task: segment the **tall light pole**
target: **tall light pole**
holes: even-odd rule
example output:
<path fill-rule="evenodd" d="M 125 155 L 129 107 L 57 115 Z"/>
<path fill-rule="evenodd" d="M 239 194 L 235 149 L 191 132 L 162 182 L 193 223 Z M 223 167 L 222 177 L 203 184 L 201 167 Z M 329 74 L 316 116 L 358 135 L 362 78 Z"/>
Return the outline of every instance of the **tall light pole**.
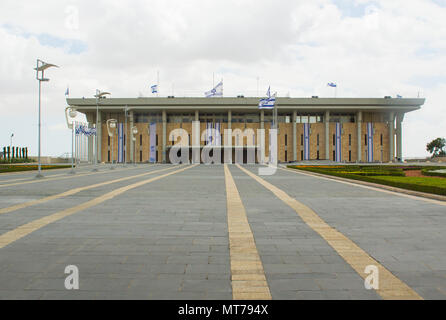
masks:
<path fill-rule="evenodd" d="M 133 144 L 134 154 L 133 158 L 134 156 L 133 163 L 134 161 L 134 166 L 136 166 L 136 135 L 138 134 L 138 130 L 136 126 L 133 126 L 132 129 L 132 138 Z"/>
<path fill-rule="evenodd" d="M 111 165 L 110 169 L 112 170 L 115 169 L 113 165 L 114 153 L 113 149 L 114 149 L 113 139 L 117 125 L 117 120 L 115 119 L 110 119 L 108 120 L 107 121 L 107 128 L 109 137 L 111 137 Z"/>
<path fill-rule="evenodd" d="M 11 164 L 12 162 L 12 140 L 13 140 L 12 138 L 14 137 L 14 133 L 12 133 L 10 137 L 10 156 L 9 159 Z"/>
<path fill-rule="evenodd" d="M 48 78 L 44 78 L 44 74 L 45 70 L 51 67 L 59 67 L 56 65 L 47 63 L 37 58 L 36 67 L 34 70 L 36 70 L 36 78 L 39 82 L 39 93 L 38 124 L 38 173 L 35 178 L 42 178 L 43 176 L 41 173 L 41 83 L 42 81 L 47 82 L 50 80 Z M 40 72 L 40 77 L 39 75 Z"/>
<path fill-rule="evenodd" d="M 100 99 L 105 98 L 106 95 L 110 95 L 110 93 L 108 92 L 101 92 L 100 90 L 96 89 L 96 95 L 95 93 L 96 103 L 96 126 L 95 143 L 95 147 L 96 151 L 95 154 L 95 158 L 94 163 L 95 161 L 95 169 L 94 167 L 93 171 L 98 171 L 98 151 L 99 153 L 98 146 L 98 133 L 99 125 L 98 120 L 99 110 L 98 108 Z"/>
<path fill-rule="evenodd" d="M 74 118 L 77 116 L 77 112 L 75 108 L 67 107 L 65 110 L 65 114 L 67 125 L 68 128 L 72 130 L 72 141 L 71 160 L 71 169 L 70 173 L 73 174 L 75 174 L 74 166 Z M 73 120 L 70 122 L 68 118 L 69 117 Z"/>

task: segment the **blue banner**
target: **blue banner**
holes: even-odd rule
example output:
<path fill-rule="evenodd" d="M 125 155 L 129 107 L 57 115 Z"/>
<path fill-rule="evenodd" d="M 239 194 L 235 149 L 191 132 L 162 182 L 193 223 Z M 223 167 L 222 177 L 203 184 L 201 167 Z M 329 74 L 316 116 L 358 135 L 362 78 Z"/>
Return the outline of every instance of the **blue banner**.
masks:
<path fill-rule="evenodd" d="M 119 163 L 123 163 L 124 161 L 124 125 L 123 123 L 119 123 L 118 126 L 118 161 Z"/>
<path fill-rule="evenodd" d="M 308 123 L 304 123 L 304 160 L 310 160 L 310 124 Z"/>
<path fill-rule="evenodd" d="M 156 158 L 156 123 L 151 123 L 149 129 L 150 140 L 149 149 L 149 162 L 152 163 L 156 163 L 157 159 Z"/>
<path fill-rule="evenodd" d="M 374 144 L 373 138 L 374 132 L 373 127 L 373 123 L 367 123 L 367 161 L 370 162 L 374 162 L 374 147 L 373 142 Z"/>
<path fill-rule="evenodd" d="M 335 149 L 336 147 L 335 154 L 335 161 L 337 162 L 341 162 L 342 160 L 342 138 L 341 140 L 342 132 L 342 124 L 340 123 L 336 123 L 336 144 Z"/>

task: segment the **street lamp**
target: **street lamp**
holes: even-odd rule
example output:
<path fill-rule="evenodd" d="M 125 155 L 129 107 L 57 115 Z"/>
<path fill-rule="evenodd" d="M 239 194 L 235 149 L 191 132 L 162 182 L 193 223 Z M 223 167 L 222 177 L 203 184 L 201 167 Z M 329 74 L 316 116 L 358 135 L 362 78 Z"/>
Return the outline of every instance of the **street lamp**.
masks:
<path fill-rule="evenodd" d="M 44 78 L 44 73 L 46 69 L 53 67 L 59 67 L 56 65 L 47 63 L 39 59 L 37 59 L 36 68 L 33 70 L 36 70 L 36 78 L 39 82 L 39 107 L 38 114 L 39 112 L 38 121 L 38 173 L 35 178 L 42 178 L 43 176 L 41 173 L 41 83 L 42 81 L 47 82 L 50 80 L 48 78 Z M 41 74 L 39 78 L 39 73 L 41 73 Z"/>
<path fill-rule="evenodd" d="M 136 126 L 133 126 L 132 128 L 132 132 L 133 136 L 132 137 L 134 153 L 134 157 L 133 161 L 135 166 L 136 166 L 136 135 L 138 134 L 138 130 Z"/>
<path fill-rule="evenodd" d="M 75 108 L 67 107 L 65 109 L 65 116 L 67 124 L 67 127 L 72 130 L 72 150 L 71 169 L 70 173 L 73 174 L 75 173 L 74 166 L 74 119 L 77 115 L 77 112 Z M 69 118 L 73 119 L 70 123 Z"/>
<path fill-rule="evenodd" d="M 113 165 L 114 154 L 113 149 L 114 149 L 113 138 L 116 130 L 117 124 L 117 120 L 115 119 L 111 119 L 107 120 L 107 128 L 109 137 L 111 137 L 111 165 L 110 169 L 112 170 L 115 169 Z"/>
<path fill-rule="evenodd" d="M 96 150 L 95 157 L 95 161 L 94 159 L 95 165 L 95 169 L 94 167 L 93 171 L 98 171 L 98 126 L 99 128 L 98 119 L 98 114 L 99 116 L 98 108 L 100 99 L 106 98 L 105 97 L 106 95 L 110 95 L 110 93 L 108 92 L 101 92 L 100 90 L 96 89 L 96 95 L 95 93 L 96 103 L 96 126 L 95 145 Z"/>
<path fill-rule="evenodd" d="M 14 133 L 12 133 L 10 137 L 10 151 L 9 158 L 11 164 L 12 162 L 12 142 L 14 135 Z"/>

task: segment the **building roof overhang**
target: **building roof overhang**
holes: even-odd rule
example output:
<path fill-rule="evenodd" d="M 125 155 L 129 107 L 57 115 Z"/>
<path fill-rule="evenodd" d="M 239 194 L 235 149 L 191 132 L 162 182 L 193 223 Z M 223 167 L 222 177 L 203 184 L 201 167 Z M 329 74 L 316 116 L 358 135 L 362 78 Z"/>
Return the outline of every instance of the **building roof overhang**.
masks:
<path fill-rule="evenodd" d="M 160 111 L 165 110 L 175 112 L 190 112 L 196 110 L 206 112 L 222 112 L 230 110 L 236 112 L 254 112 L 258 110 L 259 98 L 252 97 L 244 98 L 229 97 L 207 98 L 178 97 L 178 98 L 155 97 L 153 98 L 108 98 L 99 100 L 99 108 L 101 111 L 114 112 L 121 112 L 126 107 L 135 111 Z M 425 99 L 417 98 L 291 98 L 281 97 L 276 100 L 279 110 L 285 112 L 289 111 L 310 112 L 323 112 L 328 110 L 332 112 L 355 112 L 359 111 L 370 112 L 401 112 L 405 113 L 417 110 L 425 103 Z M 81 112 L 96 111 L 96 98 L 67 98 L 67 105 L 74 107 Z"/>

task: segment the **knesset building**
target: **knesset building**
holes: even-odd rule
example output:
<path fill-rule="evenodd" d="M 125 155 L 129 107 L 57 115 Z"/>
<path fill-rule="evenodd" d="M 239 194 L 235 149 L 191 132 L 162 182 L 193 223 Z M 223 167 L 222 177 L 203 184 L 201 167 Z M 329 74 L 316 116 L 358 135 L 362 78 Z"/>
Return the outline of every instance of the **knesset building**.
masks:
<path fill-rule="evenodd" d="M 233 135 L 231 148 L 243 151 L 243 161 L 247 163 L 247 151 L 251 148 L 260 149 L 259 129 L 264 129 L 265 146 L 264 156 L 268 159 L 269 132 L 273 123 L 273 110 L 258 109 L 259 98 L 231 97 L 207 98 L 177 97 L 155 98 L 114 98 L 100 99 L 98 103 L 98 147 L 99 151 L 98 158 L 99 162 L 147 162 L 170 163 L 169 150 L 180 140 L 183 145 L 192 146 L 194 141 L 202 147 L 220 140 L 223 145 L 225 129 L 231 129 Z M 381 98 L 284 98 L 276 99 L 278 116 L 277 149 L 279 162 L 287 162 L 307 160 L 331 160 L 341 162 L 384 162 L 397 161 L 403 158 L 402 142 L 403 138 L 402 123 L 406 113 L 420 109 L 425 99 Z M 90 127 L 94 127 L 96 122 L 97 100 L 93 98 L 68 98 L 68 105 L 85 114 Z M 116 119 L 118 123 L 115 138 L 110 139 L 107 129 L 108 119 Z M 88 146 L 88 159 L 94 160 L 94 137 L 90 135 Z M 205 131 L 209 128 L 219 129 L 221 138 L 209 138 Z M 173 134 L 176 129 L 182 129 L 188 134 L 186 138 L 175 140 Z M 131 128 L 135 126 L 139 130 L 133 142 Z M 199 121 L 199 132 L 193 130 L 193 121 Z M 252 137 L 239 135 L 244 132 L 253 133 Z M 254 161 L 259 162 L 258 151 Z M 192 163 L 192 151 L 189 157 Z"/>

